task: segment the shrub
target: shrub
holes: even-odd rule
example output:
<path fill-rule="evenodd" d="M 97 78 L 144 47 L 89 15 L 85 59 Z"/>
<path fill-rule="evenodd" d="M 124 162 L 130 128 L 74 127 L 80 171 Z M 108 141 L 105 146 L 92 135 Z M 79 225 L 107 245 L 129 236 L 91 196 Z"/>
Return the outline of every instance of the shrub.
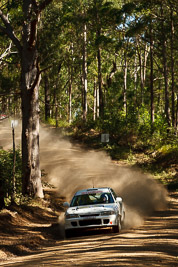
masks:
<path fill-rule="evenodd" d="M 12 194 L 13 190 L 13 151 L 11 150 L 7 151 L 0 149 L 0 184 L 1 200 L 1 202 L 3 197 L 7 202 L 9 200 Z M 16 151 L 15 174 L 15 191 L 17 196 L 21 194 L 22 188 L 22 181 L 21 176 L 22 178 L 21 167 L 21 153 L 19 149 Z"/>

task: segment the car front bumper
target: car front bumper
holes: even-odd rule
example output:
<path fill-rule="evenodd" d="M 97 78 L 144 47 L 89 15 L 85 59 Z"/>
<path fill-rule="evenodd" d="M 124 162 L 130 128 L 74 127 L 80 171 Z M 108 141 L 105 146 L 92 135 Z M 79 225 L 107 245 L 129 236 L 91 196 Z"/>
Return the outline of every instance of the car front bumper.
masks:
<path fill-rule="evenodd" d="M 111 214 L 113 215 L 105 216 L 88 216 L 75 218 L 65 219 L 65 229 L 72 229 L 89 228 L 106 227 L 111 227 L 118 224 L 117 215 L 115 214 Z"/>

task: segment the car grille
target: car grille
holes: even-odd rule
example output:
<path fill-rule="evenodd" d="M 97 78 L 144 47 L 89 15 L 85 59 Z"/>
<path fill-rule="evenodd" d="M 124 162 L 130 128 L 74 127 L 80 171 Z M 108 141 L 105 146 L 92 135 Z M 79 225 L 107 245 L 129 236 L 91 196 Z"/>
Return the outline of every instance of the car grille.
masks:
<path fill-rule="evenodd" d="M 92 220 L 87 220 L 79 221 L 79 225 L 82 226 L 98 225 L 102 224 L 101 223 L 101 219 L 94 219 Z"/>
<path fill-rule="evenodd" d="M 85 215 L 80 215 L 80 217 L 88 217 L 93 216 L 91 217 L 96 216 L 94 217 L 101 215 L 99 214 L 89 214 Z"/>

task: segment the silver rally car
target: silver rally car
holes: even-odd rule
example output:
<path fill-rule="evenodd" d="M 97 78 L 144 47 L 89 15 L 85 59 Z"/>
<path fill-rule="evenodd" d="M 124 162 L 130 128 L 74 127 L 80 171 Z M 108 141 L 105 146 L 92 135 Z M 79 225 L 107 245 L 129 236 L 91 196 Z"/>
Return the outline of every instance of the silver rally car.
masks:
<path fill-rule="evenodd" d="M 70 204 L 67 202 L 64 203 L 64 207 L 68 207 L 65 213 L 65 231 L 66 237 L 69 237 L 72 231 L 72 230 L 76 229 L 91 228 L 108 227 L 112 228 L 114 232 L 120 232 L 122 223 L 124 222 L 125 215 L 125 211 L 123 203 L 122 198 L 117 196 L 113 190 L 114 189 L 103 187 L 105 188 L 94 188 L 82 190 L 76 192 Z"/>

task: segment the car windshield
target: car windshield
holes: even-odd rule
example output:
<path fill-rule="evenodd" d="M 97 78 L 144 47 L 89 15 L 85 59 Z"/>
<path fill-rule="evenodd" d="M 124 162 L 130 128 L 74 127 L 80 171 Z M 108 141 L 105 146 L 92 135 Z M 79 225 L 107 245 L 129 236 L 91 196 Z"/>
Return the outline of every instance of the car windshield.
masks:
<path fill-rule="evenodd" d="M 74 196 L 71 202 L 71 205 L 69 206 L 73 207 L 75 206 L 92 205 L 101 204 L 114 203 L 114 200 L 111 194 L 112 193 L 106 192 L 108 193 L 100 192 L 93 193 L 88 192 L 84 192 L 80 195 L 78 195 Z"/>

